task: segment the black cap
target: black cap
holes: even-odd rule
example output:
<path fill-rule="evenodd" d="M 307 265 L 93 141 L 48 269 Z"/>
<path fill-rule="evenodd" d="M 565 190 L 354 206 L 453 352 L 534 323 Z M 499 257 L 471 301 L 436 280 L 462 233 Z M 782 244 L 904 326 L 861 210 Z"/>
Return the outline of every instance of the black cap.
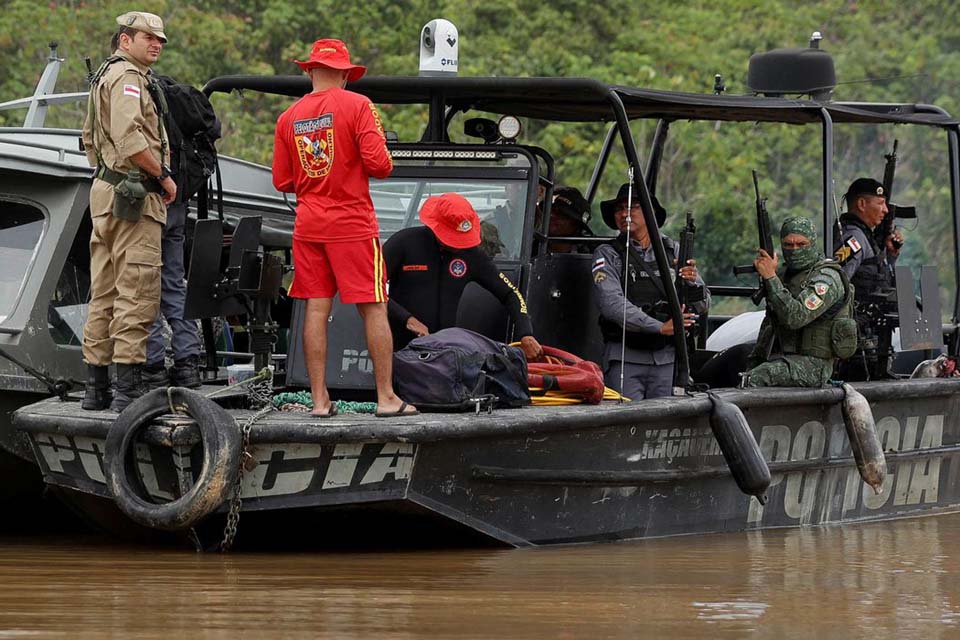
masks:
<path fill-rule="evenodd" d="M 623 183 L 619 189 L 616 198 L 601 202 L 601 212 L 605 223 L 612 229 L 617 229 L 615 218 L 615 212 L 619 203 L 626 201 L 630 186 L 630 183 Z M 667 215 L 665 210 L 658 200 L 655 195 L 651 194 L 655 217 L 658 227 L 661 227 L 665 221 Z M 636 193 L 634 193 L 634 202 L 637 202 Z"/>
<path fill-rule="evenodd" d="M 589 227 L 587 223 L 591 217 L 590 206 L 579 190 L 574 187 L 566 186 L 557 186 L 553 192 L 553 198 L 551 212 L 575 220 L 580 223 L 581 229 L 585 231 L 589 231 Z"/>
<path fill-rule="evenodd" d="M 851 200 L 861 196 L 876 196 L 885 197 L 885 192 L 882 183 L 874 179 L 865 177 L 861 177 L 853 181 L 847 191 L 844 197 L 849 208 Z"/>

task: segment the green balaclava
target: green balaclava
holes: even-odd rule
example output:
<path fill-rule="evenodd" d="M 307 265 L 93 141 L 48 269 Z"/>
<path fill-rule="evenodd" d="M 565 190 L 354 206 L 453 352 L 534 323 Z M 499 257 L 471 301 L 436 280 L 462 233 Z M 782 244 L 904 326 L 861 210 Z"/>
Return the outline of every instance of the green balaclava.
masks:
<path fill-rule="evenodd" d="M 817 244 L 817 234 L 813 223 L 810 219 L 802 217 L 790 217 L 785 220 L 781 228 L 780 235 L 781 240 L 791 234 L 798 234 L 804 236 L 810 240 L 810 246 L 800 249 L 785 249 L 781 247 L 787 269 L 793 272 L 808 269 L 822 259 L 822 254 Z"/>

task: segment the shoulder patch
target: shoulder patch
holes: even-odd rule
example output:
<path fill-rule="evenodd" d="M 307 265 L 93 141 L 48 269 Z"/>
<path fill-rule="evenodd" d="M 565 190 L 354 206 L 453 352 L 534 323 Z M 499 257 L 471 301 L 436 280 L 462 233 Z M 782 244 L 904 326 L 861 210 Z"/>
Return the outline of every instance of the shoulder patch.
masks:
<path fill-rule="evenodd" d="M 849 247 L 853 253 L 859 252 L 862 248 L 862 247 L 858 240 L 854 237 L 850 237 L 844 245 Z"/>
<path fill-rule="evenodd" d="M 599 284 L 607 278 L 607 274 L 602 271 L 598 271 L 594 273 L 593 279 L 595 283 Z"/>
<path fill-rule="evenodd" d="M 825 283 L 818 282 L 813 285 L 814 290 L 818 296 L 822 296 L 829 290 L 829 285 Z"/>
<path fill-rule="evenodd" d="M 846 262 L 852 257 L 853 253 L 849 246 L 844 244 L 839 248 L 838 248 L 834 255 L 835 260 L 842 265 Z"/>
<path fill-rule="evenodd" d="M 140 98 L 141 94 L 141 90 L 139 86 L 130 84 L 123 84 L 123 95 L 135 97 Z"/>
<path fill-rule="evenodd" d="M 603 256 L 595 260 L 592 267 L 592 272 L 595 273 L 605 268 L 606 264 L 606 260 Z"/>
<path fill-rule="evenodd" d="M 807 309 L 811 310 L 815 310 L 822 306 L 824 302 L 822 298 L 815 293 L 811 293 L 804 301 L 804 305 Z"/>

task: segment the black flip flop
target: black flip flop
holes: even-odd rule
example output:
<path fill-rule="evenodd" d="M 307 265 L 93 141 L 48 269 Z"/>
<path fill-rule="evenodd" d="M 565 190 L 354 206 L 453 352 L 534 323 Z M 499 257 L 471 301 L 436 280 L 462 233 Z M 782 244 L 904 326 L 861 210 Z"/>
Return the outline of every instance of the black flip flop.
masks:
<path fill-rule="evenodd" d="M 311 416 L 317 418 L 322 419 L 326 419 L 334 417 L 338 414 L 338 408 L 336 402 L 331 402 L 330 408 L 327 413 L 321 414 L 315 414 L 311 413 Z"/>
<path fill-rule="evenodd" d="M 418 415 L 420 412 L 414 408 L 414 411 L 406 411 L 407 407 L 411 406 L 407 402 L 403 401 L 397 411 L 391 412 L 376 412 L 375 417 L 381 418 L 396 417 Z"/>

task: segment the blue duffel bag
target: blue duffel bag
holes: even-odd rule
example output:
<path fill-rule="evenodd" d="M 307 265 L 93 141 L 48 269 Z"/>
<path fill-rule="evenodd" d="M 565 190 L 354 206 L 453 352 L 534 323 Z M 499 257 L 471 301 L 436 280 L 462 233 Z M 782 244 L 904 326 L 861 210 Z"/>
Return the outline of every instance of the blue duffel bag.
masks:
<path fill-rule="evenodd" d="M 396 394 L 419 409 L 429 411 L 461 411 L 473 409 L 495 396 L 494 406 L 502 408 L 519 407 L 531 403 L 527 382 L 527 362 L 521 349 L 497 342 L 477 333 L 462 328 L 448 328 L 426 336 L 415 338 L 404 348 L 394 353 L 393 364 L 393 380 Z"/>

